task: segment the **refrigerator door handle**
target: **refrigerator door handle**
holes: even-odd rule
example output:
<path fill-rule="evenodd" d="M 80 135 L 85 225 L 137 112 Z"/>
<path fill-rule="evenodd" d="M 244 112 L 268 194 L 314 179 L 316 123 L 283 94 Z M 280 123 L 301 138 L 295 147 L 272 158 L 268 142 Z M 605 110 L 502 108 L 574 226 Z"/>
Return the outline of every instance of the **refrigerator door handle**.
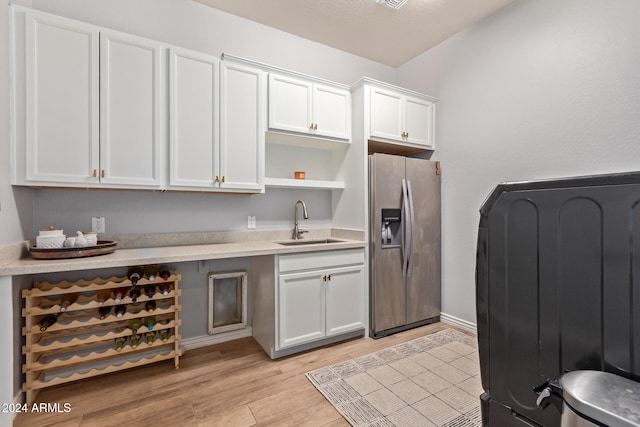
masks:
<path fill-rule="evenodd" d="M 409 219 L 408 224 L 408 240 L 407 247 L 408 251 L 407 258 L 407 277 L 411 276 L 412 261 L 413 255 L 413 244 L 414 222 L 414 208 L 412 192 L 411 185 L 411 181 L 407 179 L 407 187 L 408 201 L 409 211 L 408 215 Z"/>
<path fill-rule="evenodd" d="M 410 240 L 409 220 L 408 216 L 410 211 L 409 208 L 409 202 L 407 186 L 407 181 L 404 179 L 402 179 L 402 213 L 401 217 L 402 225 L 402 271 L 403 277 L 407 277 L 409 254 L 409 249 L 407 244 Z"/>

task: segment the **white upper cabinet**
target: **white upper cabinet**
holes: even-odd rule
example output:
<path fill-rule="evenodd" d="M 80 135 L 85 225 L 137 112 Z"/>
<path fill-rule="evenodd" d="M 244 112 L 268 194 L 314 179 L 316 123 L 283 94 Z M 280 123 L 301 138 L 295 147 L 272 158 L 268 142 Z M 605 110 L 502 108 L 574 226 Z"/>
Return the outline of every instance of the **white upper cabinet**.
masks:
<path fill-rule="evenodd" d="M 435 100 L 427 96 L 422 96 L 400 89 L 396 90 L 372 86 L 370 87 L 369 104 L 370 126 L 369 139 L 386 141 L 387 140 L 413 145 L 420 148 L 433 150 L 435 148 L 434 135 Z"/>
<path fill-rule="evenodd" d="M 170 158 L 169 185 L 173 187 L 205 189 L 220 191 L 260 192 L 264 190 L 264 135 L 266 128 L 266 73 L 257 69 L 220 60 L 213 56 L 180 48 L 170 47 L 170 68 Z"/>
<path fill-rule="evenodd" d="M 24 69 L 16 67 L 16 71 L 25 71 L 23 83 L 26 93 L 23 104 L 18 98 L 14 102 L 24 108 L 16 111 L 14 120 L 20 125 L 14 135 L 24 142 L 20 147 L 21 171 L 20 178 L 36 183 L 52 182 L 69 183 L 89 183 L 93 181 L 93 171 L 99 167 L 98 45 L 99 35 L 97 27 L 50 15 L 27 10 L 24 14 L 24 20 L 14 19 L 14 26 L 24 26 L 24 37 L 16 41 L 24 44 Z"/>
<path fill-rule="evenodd" d="M 350 140 L 351 108 L 350 92 L 341 87 L 270 73 L 269 78 L 269 129 L 294 132 L 310 135 Z"/>
<path fill-rule="evenodd" d="M 311 133 L 312 129 L 312 83 L 305 81 L 269 73 L 269 113 L 268 111 L 269 128 L 287 131 L 303 133 Z"/>
<path fill-rule="evenodd" d="M 400 139 L 404 129 L 403 116 L 402 112 L 403 108 L 403 100 L 400 94 L 382 89 L 372 87 L 371 92 L 370 118 L 371 136 L 386 139 Z"/>
<path fill-rule="evenodd" d="M 313 133 L 317 135 L 343 139 L 350 139 L 351 135 L 351 104 L 349 91 L 321 84 L 313 84 Z"/>
<path fill-rule="evenodd" d="M 159 188 L 161 184 L 160 158 L 162 119 L 160 108 L 161 47 L 159 43 L 129 35 L 100 29 L 95 26 L 28 9 L 15 7 L 12 14 L 13 34 L 13 110 L 14 184 L 47 185 L 78 187 Z"/>
<path fill-rule="evenodd" d="M 263 191 L 265 180 L 265 148 L 267 79 L 264 71 L 238 64 L 222 61 L 221 66 L 220 95 L 220 168 L 221 179 L 220 186 L 225 189 Z"/>
<path fill-rule="evenodd" d="M 162 45 L 158 42 L 122 33 L 102 30 L 100 37 L 100 183 L 157 187 L 161 185 L 160 170 L 161 125 L 160 98 L 161 53 Z"/>
<path fill-rule="evenodd" d="M 219 61 L 217 57 L 171 46 L 169 56 L 170 68 L 169 77 L 170 93 L 169 97 L 170 115 L 170 154 L 169 186 L 203 188 L 217 188 L 216 176 L 220 177 L 219 166 L 219 133 L 218 116 L 219 94 Z"/>

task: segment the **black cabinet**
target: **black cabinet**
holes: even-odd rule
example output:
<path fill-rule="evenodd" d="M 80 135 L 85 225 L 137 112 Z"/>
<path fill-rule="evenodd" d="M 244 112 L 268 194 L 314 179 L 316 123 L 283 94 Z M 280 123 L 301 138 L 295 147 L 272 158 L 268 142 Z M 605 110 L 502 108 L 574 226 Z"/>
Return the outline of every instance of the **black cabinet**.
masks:
<path fill-rule="evenodd" d="M 498 185 L 482 206 L 478 237 L 476 283 L 478 336 L 483 389 L 483 424 L 492 426 L 538 424 L 548 427 L 560 425 L 560 413 L 552 407 L 542 410 L 537 407 L 534 387 L 567 371 L 585 369 L 606 371 L 635 380 L 640 380 L 640 208 L 640 173 L 620 174 Z"/>

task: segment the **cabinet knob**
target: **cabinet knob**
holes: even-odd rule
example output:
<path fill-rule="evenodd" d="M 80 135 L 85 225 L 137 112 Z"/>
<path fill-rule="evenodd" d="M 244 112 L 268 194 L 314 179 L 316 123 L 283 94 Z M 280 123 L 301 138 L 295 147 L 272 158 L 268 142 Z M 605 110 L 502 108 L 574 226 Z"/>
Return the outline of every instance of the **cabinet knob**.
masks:
<path fill-rule="evenodd" d="M 95 169 L 93 169 L 93 176 L 94 178 L 97 177 L 97 170 Z"/>
<path fill-rule="evenodd" d="M 318 125 L 316 124 L 314 124 L 313 127 L 314 130 L 317 130 Z"/>
<path fill-rule="evenodd" d="M 327 281 L 328 279 L 330 282 L 331 278 L 331 275 L 328 275 L 327 277 Z"/>
<path fill-rule="evenodd" d="M 314 125 L 312 122 L 309 127 L 310 130 L 313 130 L 314 129 Z"/>
<path fill-rule="evenodd" d="M 220 182 L 219 178 L 216 174 L 214 182 L 216 183 Z"/>
<path fill-rule="evenodd" d="M 105 171 L 103 168 L 101 171 L 101 177 L 104 178 L 105 176 Z"/>
<path fill-rule="evenodd" d="M 221 181 L 223 184 L 225 181 L 225 176 L 222 176 Z"/>

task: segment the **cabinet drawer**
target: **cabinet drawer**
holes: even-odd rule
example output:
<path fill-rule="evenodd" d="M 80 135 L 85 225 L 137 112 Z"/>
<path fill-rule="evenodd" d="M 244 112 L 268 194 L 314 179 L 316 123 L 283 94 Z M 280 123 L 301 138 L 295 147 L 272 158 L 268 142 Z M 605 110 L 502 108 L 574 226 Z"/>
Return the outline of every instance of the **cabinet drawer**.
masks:
<path fill-rule="evenodd" d="M 308 270 L 321 269 L 331 267 L 337 267 L 345 265 L 364 264 L 364 249 L 345 249 L 347 250 L 323 251 L 289 255 L 282 255 L 278 257 L 278 265 L 280 273 Z"/>

